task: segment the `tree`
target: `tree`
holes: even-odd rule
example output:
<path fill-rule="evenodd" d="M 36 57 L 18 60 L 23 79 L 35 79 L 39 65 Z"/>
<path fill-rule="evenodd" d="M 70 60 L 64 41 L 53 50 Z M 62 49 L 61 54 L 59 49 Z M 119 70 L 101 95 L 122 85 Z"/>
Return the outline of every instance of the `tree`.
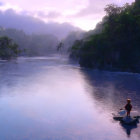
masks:
<path fill-rule="evenodd" d="M 113 4 L 109 4 L 109 6 L 108 4 L 104 10 L 106 11 L 106 12 L 108 16 L 113 16 L 121 13 L 122 9 L 122 7 L 118 7 L 117 5 Z"/>
<path fill-rule="evenodd" d="M 64 45 L 62 42 L 60 42 L 57 47 L 57 51 L 63 50 L 62 49 Z"/>
<path fill-rule="evenodd" d="M 13 42 L 13 40 L 5 36 L 1 37 L 0 38 L 0 58 L 3 59 L 11 59 L 13 57 L 17 57 L 18 53 L 19 53 L 18 46 L 17 44 Z"/>
<path fill-rule="evenodd" d="M 82 42 L 79 45 L 76 41 L 74 44 L 71 51 L 71 56 L 78 56 L 79 63 L 82 67 L 99 68 L 99 69 L 114 70 L 124 71 L 139 72 L 140 74 L 140 0 L 135 1 L 137 2 L 130 4 L 132 5 L 126 4 L 122 7 L 117 6 L 113 4 L 107 5 L 105 9 L 106 13 L 105 19 L 102 25 L 103 26 L 101 31 L 97 34 L 90 35 L 87 37 L 78 42 Z"/>

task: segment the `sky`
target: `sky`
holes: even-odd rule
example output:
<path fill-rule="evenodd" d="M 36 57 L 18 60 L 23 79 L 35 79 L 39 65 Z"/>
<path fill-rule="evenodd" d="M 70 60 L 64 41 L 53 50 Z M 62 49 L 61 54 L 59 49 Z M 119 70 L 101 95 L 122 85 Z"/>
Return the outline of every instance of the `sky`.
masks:
<path fill-rule="evenodd" d="M 66 22 L 78 27 L 79 27 L 84 30 L 88 30 L 87 31 L 95 28 L 96 24 L 102 20 L 102 18 L 105 14 L 104 9 L 107 4 L 109 4 L 113 3 L 119 5 L 123 5 L 126 3 L 131 3 L 135 1 L 136 0 L 0 0 L 0 9 L 1 11 L 5 11 L 9 9 L 13 9 L 17 14 L 26 15 L 32 16 L 40 19 L 46 22 L 55 22 L 62 23 Z"/>

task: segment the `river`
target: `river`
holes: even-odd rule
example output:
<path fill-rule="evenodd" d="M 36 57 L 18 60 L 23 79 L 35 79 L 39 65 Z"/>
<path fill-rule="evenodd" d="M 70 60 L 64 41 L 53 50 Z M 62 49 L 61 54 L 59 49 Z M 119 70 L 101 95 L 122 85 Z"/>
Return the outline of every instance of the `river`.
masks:
<path fill-rule="evenodd" d="M 140 75 L 138 74 L 116 72 L 112 72 L 93 70 L 83 69 L 69 61 L 66 57 L 58 56 L 51 56 L 49 57 L 21 57 L 16 60 L 8 61 L 0 61 L 0 139 L 3 140 L 140 140 L 140 128 L 139 124 L 134 127 L 128 126 L 130 127 L 123 126 L 112 118 L 112 113 L 116 112 L 126 104 L 126 98 L 132 98 L 133 110 L 136 110 L 140 115 Z"/>

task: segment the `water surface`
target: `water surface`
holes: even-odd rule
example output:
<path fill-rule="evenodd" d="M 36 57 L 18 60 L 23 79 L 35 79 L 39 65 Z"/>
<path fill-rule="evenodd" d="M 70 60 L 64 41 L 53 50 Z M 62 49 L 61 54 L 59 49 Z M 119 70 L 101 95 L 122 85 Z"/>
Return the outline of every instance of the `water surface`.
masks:
<path fill-rule="evenodd" d="M 140 129 L 139 125 L 132 127 L 125 127 L 112 119 L 112 114 L 122 107 L 123 107 L 127 98 L 131 98 L 133 102 L 133 110 L 140 112 L 140 74 L 107 72 L 103 71 L 81 69 L 78 65 L 70 63 L 67 58 L 59 56 L 54 56 L 50 57 L 41 57 L 21 58 L 11 61 L 0 61 L 0 139 L 5 140 L 92 140 L 90 139 L 99 140 L 140 140 Z"/>

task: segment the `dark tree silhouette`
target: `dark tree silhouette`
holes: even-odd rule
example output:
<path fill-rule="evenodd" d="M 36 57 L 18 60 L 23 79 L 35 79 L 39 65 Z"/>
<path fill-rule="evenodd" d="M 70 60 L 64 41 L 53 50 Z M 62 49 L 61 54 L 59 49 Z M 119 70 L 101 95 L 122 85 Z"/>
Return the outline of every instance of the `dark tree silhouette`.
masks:
<path fill-rule="evenodd" d="M 123 71 L 140 72 L 140 1 L 138 0 L 137 1 L 131 4 L 132 5 L 126 4 L 122 7 L 120 7 L 116 5 L 111 4 L 106 6 L 105 11 L 106 11 L 106 15 L 103 19 L 102 29 L 100 33 L 96 34 L 89 35 L 87 38 L 82 39 L 80 44 L 79 45 L 76 41 L 72 47 L 71 52 L 71 56 L 74 56 L 78 54 L 78 58 L 79 62 L 82 67 L 86 67 L 104 69 L 108 70 Z"/>
<path fill-rule="evenodd" d="M 5 36 L 4 37 L 0 37 L 0 58 L 3 59 L 11 59 L 13 57 L 17 57 L 18 53 L 19 53 L 18 46 L 17 44 L 13 42 L 13 40 Z"/>

